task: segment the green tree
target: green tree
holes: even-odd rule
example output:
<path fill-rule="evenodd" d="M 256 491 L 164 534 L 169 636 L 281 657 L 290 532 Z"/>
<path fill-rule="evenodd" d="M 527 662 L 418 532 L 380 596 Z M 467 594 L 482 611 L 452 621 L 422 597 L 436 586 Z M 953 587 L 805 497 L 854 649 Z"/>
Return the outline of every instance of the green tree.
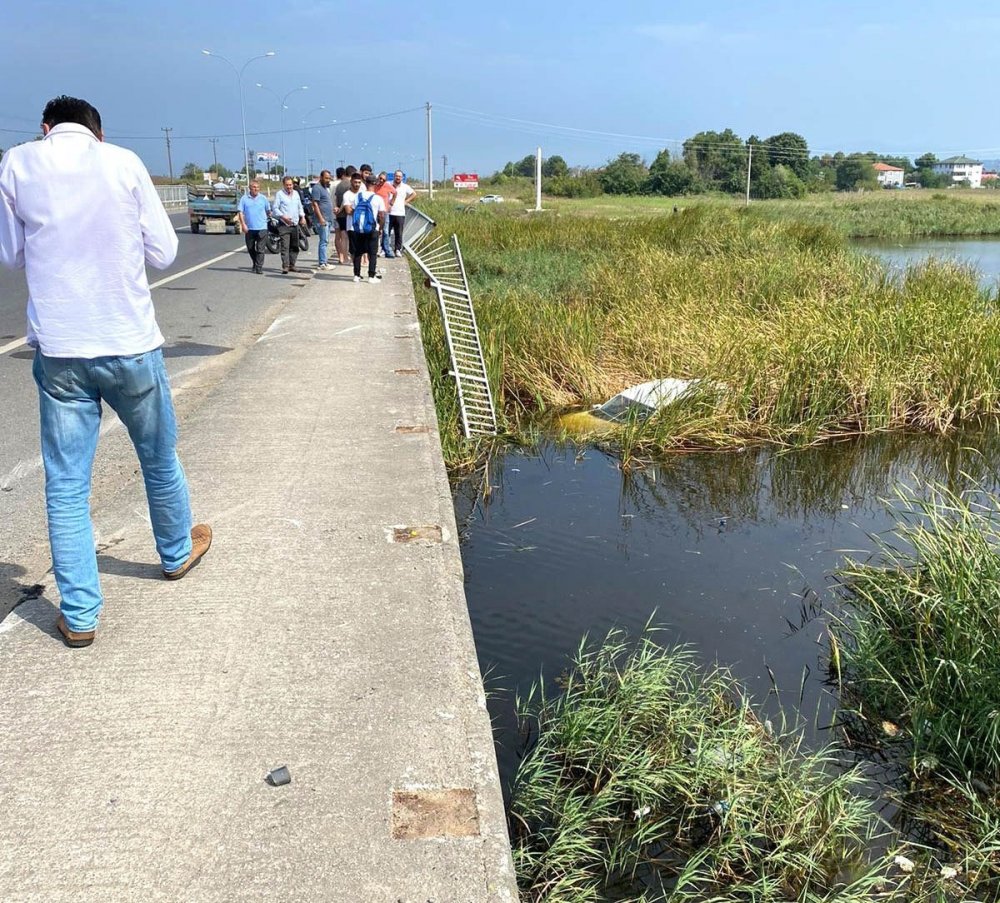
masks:
<path fill-rule="evenodd" d="M 554 196 L 576 198 L 596 197 L 603 194 L 603 188 L 599 174 L 595 170 L 585 169 L 576 174 L 569 174 L 553 178 L 544 186 L 547 193 Z"/>
<path fill-rule="evenodd" d="M 689 166 L 681 160 L 672 160 L 668 151 L 664 149 L 659 152 L 649 168 L 649 175 L 647 183 L 647 191 L 652 194 L 672 196 L 694 193 L 700 190 L 695 177 Z"/>
<path fill-rule="evenodd" d="M 806 179 L 809 174 L 809 155 L 807 142 L 802 136 L 791 132 L 784 132 L 767 138 L 764 142 L 768 161 L 771 167 L 783 165 L 792 170 L 799 179 Z"/>
<path fill-rule="evenodd" d="M 915 159 L 914 163 L 917 169 L 932 169 L 934 165 L 938 163 L 938 160 L 935 154 L 928 152 Z"/>
<path fill-rule="evenodd" d="M 228 179 L 232 178 L 234 174 L 233 171 L 220 164 L 213 167 L 212 170 L 217 176 L 224 179 Z"/>
<path fill-rule="evenodd" d="M 569 172 L 569 168 L 564 158 L 558 155 L 554 155 L 543 160 L 542 175 L 547 178 L 553 178 L 566 176 Z"/>
<path fill-rule="evenodd" d="M 535 175 L 536 163 L 536 155 L 530 153 L 513 165 L 513 174 L 523 176 L 533 177 Z"/>
<path fill-rule="evenodd" d="M 181 179 L 188 180 L 201 181 L 204 170 L 200 166 L 192 162 L 190 162 L 185 164 L 181 172 Z"/>
<path fill-rule="evenodd" d="M 608 163 L 601 174 L 600 180 L 605 193 L 633 195 L 640 194 L 645 191 L 648 178 L 648 170 L 639 154 L 623 152 L 616 158 Z"/>
<path fill-rule="evenodd" d="M 869 156 L 864 154 L 853 154 L 838 165 L 836 171 L 836 186 L 838 190 L 845 191 L 878 187 L 877 176 Z"/>
<path fill-rule="evenodd" d="M 685 141 L 683 147 L 683 158 L 706 188 L 734 193 L 739 193 L 744 190 L 746 175 L 746 149 L 741 139 L 732 130 L 727 128 L 723 132 L 707 131 L 700 132 Z"/>

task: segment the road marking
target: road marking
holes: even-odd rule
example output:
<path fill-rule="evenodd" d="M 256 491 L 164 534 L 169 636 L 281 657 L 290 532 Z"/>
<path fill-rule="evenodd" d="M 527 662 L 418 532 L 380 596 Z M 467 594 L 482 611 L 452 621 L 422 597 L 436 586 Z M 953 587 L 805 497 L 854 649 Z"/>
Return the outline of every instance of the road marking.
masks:
<path fill-rule="evenodd" d="M 237 248 L 163 279 L 149 285 L 151 291 L 169 283 L 234 255 L 243 252 L 244 248 Z M 0 356 L 27 344 L 27 338 L 23 337 L 0 347 Z"/>
<path fill-rule="evenodd" d="M 167 284 L 175 280 L 232 256 L 246 250 L 243 248 L 238 248 L 223 254 L 165 278 L 154 283 L 148 287 L 152 290 Z"/>

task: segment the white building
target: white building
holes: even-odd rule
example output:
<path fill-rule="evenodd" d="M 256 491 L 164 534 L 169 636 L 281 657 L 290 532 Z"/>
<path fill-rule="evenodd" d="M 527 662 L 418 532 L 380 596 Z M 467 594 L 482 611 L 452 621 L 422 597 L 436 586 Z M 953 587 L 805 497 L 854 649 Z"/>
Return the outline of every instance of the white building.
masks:
<path fill-rule="evenodd" d="M 875 162 L 872 167 L 876 170 L 878 183 L 885 188 L 902 188 L 904 179 L 904 169 L 880 162 Z"/>
<path fill-rule="evenodd" d="M 937 162 L 933 168 L 936 173 L 950 175 L 952 182 L 957 183 L 967 181 L 972 188 L 980 188 L 982 184 L 983 165 L 981 161 L 976 161 L 964 156 L 956 156 Z"/>

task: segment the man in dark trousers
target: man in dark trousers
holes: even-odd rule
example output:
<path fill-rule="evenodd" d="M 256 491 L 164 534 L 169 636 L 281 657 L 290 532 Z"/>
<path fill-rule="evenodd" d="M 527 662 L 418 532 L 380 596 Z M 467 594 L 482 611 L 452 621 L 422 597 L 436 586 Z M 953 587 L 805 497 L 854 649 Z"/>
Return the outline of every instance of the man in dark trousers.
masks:
<path fill-rule="evenodd" d="M 271 206 L 268 199 L 260 194 L 258 180 L 252 180 L 248 187 L 248 194 L 241 197 L 238 214 L 241 230 L 245 237 L 247 251 L 252 263 L 252 269 L 255 274 L 262 274 L 265 255 L 265 245 L 268 229 L 268 221 L 271 215 Z"/>
<path fill-rule="evenodd" d="M 376 181 L 374 176 L 369 176 L 367 185 L 363 186 L 361 172 L 356 172 L 351 176 L 351 188 L 344 196 L 344 209 L 347 214 L 347 226 L 354 271 L 354 282 L 360 282 L 362 260 L 367 254 L 368 260 L 368 283 L 375 283 L 379 281 L 376 264 L 378 244 L 379 228 L 384 222 L 385 215 L 382 200 L 373 190 Z"/>
<path fill-rule="evenodd" d="M 292 177 L 286 176 L 283 180 L 283 189 L 278 192 L 272 205 L 272 213 L 278 220 L 282 273 L 296 272 L 296 263 L 299 250 L 299 225 L 305 226 L 305 215 L 300 196 L 294 188 Z"/>
<path fill-rule="evenodd" d="M 0 162 L 0 263 L 25 270 L 28 288 L 28 344 L 35 348 L 33 374 L 38 390 L 48 524 L 54 575 L 61 599 L 57 628 L 68 646 L 83 647 L 93 643 L 102 604 L 89 502 L 92 469 L 104 402 L 125 423 L 141 464 L 152 528 L 164 578 L 179 579 L 210 549 L 213 531 L 204 523 L 192 527 L 187 482 L 176 452 L 176 420 L 161 349 L 164 339 L 156 321 L 144 263 L 163 270 L 174 261 L 179 242 L 145 167 L 133 152 L 104 142 L 100 113 L 87 101 L 60 95 L 46 105 L 40 125 L 45 138 L 8 149 Z"/>

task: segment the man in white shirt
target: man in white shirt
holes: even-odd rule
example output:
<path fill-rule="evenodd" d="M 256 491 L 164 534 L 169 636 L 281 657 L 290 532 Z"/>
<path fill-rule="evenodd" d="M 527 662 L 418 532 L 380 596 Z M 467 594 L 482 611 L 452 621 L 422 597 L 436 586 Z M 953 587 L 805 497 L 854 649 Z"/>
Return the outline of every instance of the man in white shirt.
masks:
<path fill-rule="evenodd" d="M 347 229 L 354 270 L 354 282 L 360 282 L 362 260 L 367 254 L 368 260 L 368 283 L 379 282 L 376 266 L 379 232 L 379 227 L 384 223 L 385 215 L 384 205 L 381 197 L 374 192 L 375 176 L 368 175 L 366 185 L 362 188 L 362 176 L 359 171 L 351 175 L 351 188 L 343 196 L 343 209 L 347 215 Z"/>
<path fill-rule="evenodd" d="M 405 222 L 406 208 L 412 201 L 416 194 L 415 190 L 404 181 L 402 171 L 398 170 L 394 173 L 393 183 L 394 199 L 389 212 L 389 219 L 394 241 L 394 250 L 396 255 L 401 254 L 403 249 L 403 230 Z"/>
<path fill-rule="evenodd" d="M 164 340 L 156 322 L 144 262 L 163 270 L 176 259 L 177 236 L 144 166 L 132 151 L 104 143 L 100 115 L 88 102 L 60 95 L 45 106 L 41 126 L 45 139 L 10 148 L 0 161 L 0 262 L 12 268 L 25 268 L 28 286 L 28 344 L 36 349 L 33 371 L 40 398 L 41 447 L 46 477 L 46 499 L 53 568 L 62 603 L 57 627 L 68 646 L 80 647 L 92 644 L 102 604 L 89 504 L 92 465 L 98 439 L 103 401 L 113 408 L 128 429 L 142 467 L 151 521 L 164 577 L 178 580 L 208 551 L 213 535 L 208 525 L 192 526 L 186 479 L 176 453 L 176 421 L 161 349 Z"/>

